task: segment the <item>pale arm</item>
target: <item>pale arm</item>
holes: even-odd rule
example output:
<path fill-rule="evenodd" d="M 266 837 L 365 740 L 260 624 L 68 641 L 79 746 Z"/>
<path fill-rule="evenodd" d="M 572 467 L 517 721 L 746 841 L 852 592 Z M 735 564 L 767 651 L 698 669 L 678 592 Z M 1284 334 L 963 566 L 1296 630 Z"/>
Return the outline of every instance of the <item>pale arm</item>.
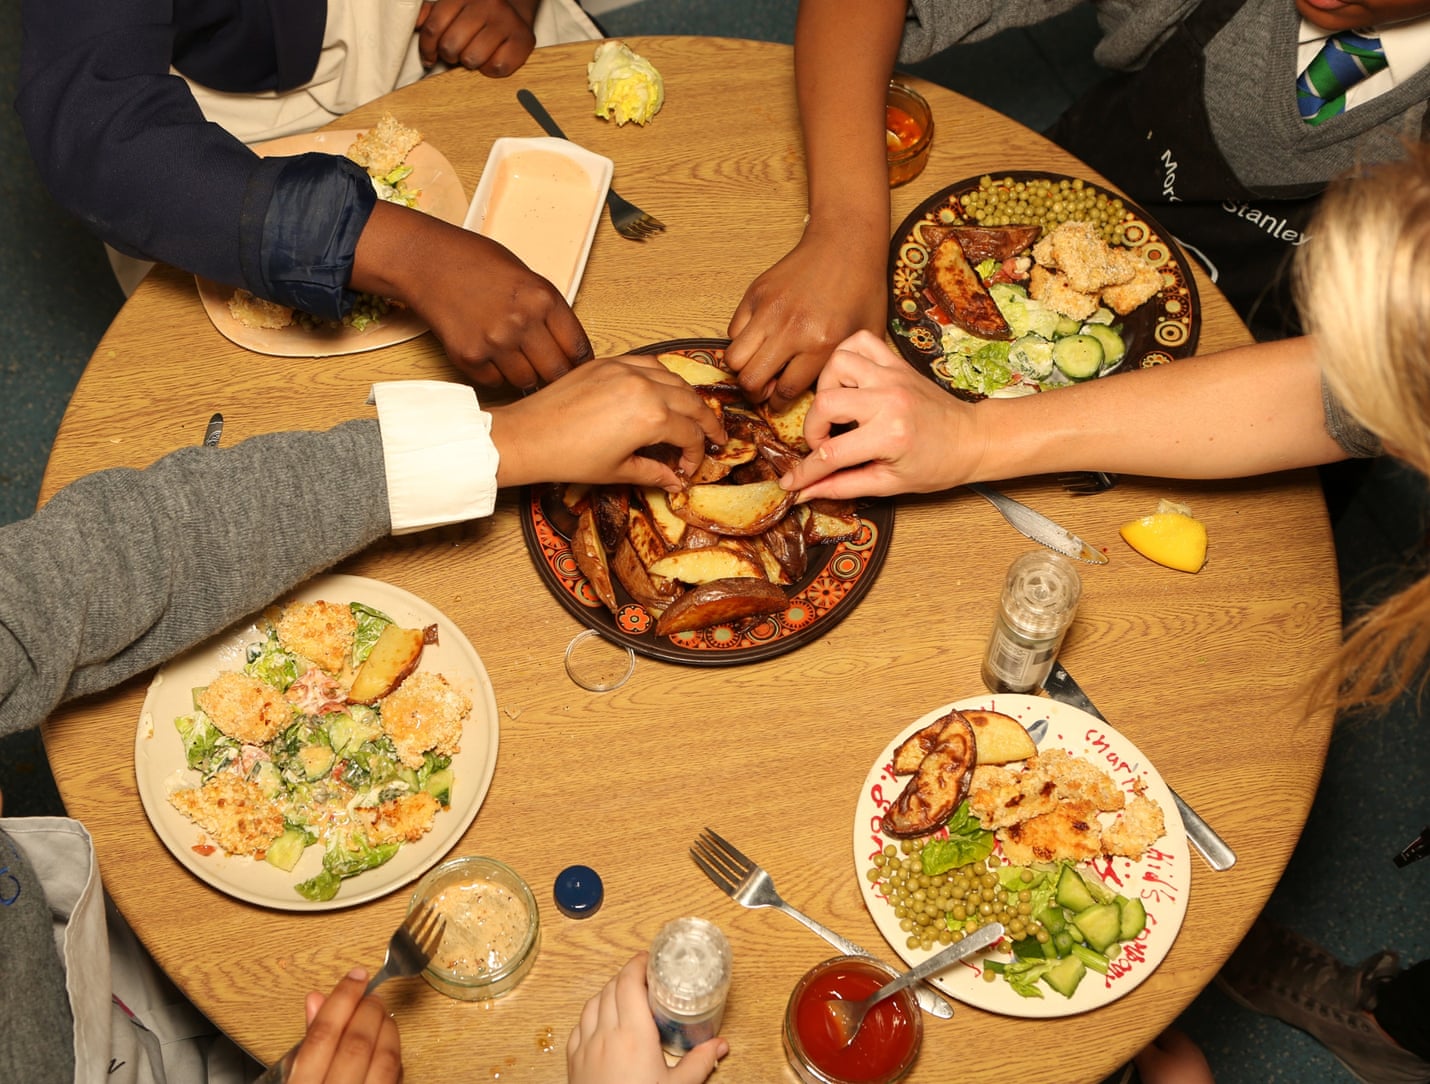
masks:
<path fill-rule="evenodd" d="M 841 345 L 824 371 L 805 431 L 815 451 L 782 481 L 812 498 L 936 491 L 969 482 L 1075 470 L 1101 470 L 1161 477 L 1208 478 L 1245 476 L 1336 461 L 1346 454 L 1326 429 L 1320 375 L 1308 338 L 1235 349 L 1031 396 L 965 403 L 934 385 L 871 335 L 860 334 Z M 834 427 L 857 426 L 833 436 Z"/>

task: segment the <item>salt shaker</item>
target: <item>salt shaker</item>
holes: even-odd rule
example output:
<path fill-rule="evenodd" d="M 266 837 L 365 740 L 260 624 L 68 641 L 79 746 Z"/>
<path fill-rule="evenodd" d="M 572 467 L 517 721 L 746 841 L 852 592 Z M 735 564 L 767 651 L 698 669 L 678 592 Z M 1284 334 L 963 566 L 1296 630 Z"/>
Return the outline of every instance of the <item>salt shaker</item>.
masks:
<path fill-rule="evenodd" d="M 731 949 L 723 932 L 713 923 L 699 917 L 687 917 L 670 921 L 659 931 L 650 948 L 647 976 L 650 1006 L 659 1030 L 663 1048 L 672 1055 L 679 1056 L 719 1033 L 731 975 Z"/>
<path fill-rule="evenodd" d="M 982 680 L 991 691 L 999 693 L 1023 693 L 1036 691 L 1047 677 L 1076 610 L 1082 588 L 1079 574 L 1071 561 L 1051 551 L 1041 550 L 1020 555 L 1010 566 L 982 668 Z"/>

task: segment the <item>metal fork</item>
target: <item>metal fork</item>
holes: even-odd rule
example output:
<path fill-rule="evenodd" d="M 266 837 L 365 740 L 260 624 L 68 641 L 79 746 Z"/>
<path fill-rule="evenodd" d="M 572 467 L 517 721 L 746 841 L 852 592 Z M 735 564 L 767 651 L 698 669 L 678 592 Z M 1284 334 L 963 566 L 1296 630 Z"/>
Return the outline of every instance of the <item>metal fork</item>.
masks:
<path fill-rule="evenodd" d="M 642 241 L 655 232 L 665 230 L 666 226 L 653 216 L 619 196 L 612 187 L 607 189 L 606 202 L 613 227 L 623 236 L 631 240 Z M 570 140 L 532 92 L 524 88 L 517 91 L 517 100 L 548 134 L 557 138 Z"/>
<path fill-rule="evenodd" d="M 1082 471 L 1059 475 L 1059 480 L 1065 491 L 1075 495 L 1090 495 L 1107 491 L 1116 486 L 1119 479 L 1118 475 L 1100 471 Z"/>
<path fill-rule="evenodd" d="M 410 911 L 402 923 L 389 940 L 383 964 L 367 985 L 365 995 L 371 993 L 389 978 L 417 975 L 425 968 L 440 944 L 445 930 L 446 919 L 438 914 L 429 900 Z M 253 1084 L 283 1084 L 288 1080 L 298 1051 L 302 1044 L 302 1040 L 264 1072 Z"/>
<path fill-rule="evenodd" d="M 777 891 L 770 875 L 711 829 L 705 828 L 689 852 L 695 862 L 716 886 L 742 906 L 749 908 L 772 907 L 783 912 L 801 923 L 847 955 L 873 957 L 868 951 L 824 926 L 784 901 Z M 915 994 L 922 1009 L 935 1017 L 946 1019 L 953 1015 L 953 1008 L 932 990 L 921 985 Z"/>

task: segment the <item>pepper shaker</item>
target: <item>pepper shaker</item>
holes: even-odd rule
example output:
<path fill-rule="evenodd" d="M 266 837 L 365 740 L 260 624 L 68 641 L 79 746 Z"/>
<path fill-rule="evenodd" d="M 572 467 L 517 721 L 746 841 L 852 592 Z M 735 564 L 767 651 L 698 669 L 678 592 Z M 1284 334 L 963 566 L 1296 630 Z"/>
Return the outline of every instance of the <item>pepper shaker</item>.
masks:
<path fill-rule="evenodd" d="M 647 973 L 650 1006 L 657 1024 L 664 1050 L 677 1057 L 717 1034 L 722 1020 L 731 974 L 731 949 L 723 932 L 713 923 L 698 917 L 674 919 L 662 927 L 651 945 Z"/>
<path fill-rule="evenodd" d="M 1047 677 L 1076 611 L 1081 589 L 1080 575 L 1071 561 L 1054 552 L 1043 550 L 1021 554 L 1009 568 L 982 668 L 983 682 L 994 693 L 1024 693 L 1036 691 Z"/>

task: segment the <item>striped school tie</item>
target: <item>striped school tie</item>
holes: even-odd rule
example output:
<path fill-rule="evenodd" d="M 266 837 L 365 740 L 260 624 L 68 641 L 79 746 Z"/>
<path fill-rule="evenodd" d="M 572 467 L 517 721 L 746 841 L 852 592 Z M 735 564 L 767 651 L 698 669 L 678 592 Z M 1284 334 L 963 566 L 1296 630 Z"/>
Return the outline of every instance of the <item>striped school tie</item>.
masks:
<path fill-rule="evenodd" d="M 1298 78 L 1296 85 L 1299 112 L 1306 124 L 1317 125 L 1345 111 L 1345 97 L 1348 89 L 1362 80 L 1386 68 L 1387 62 L 1379 38 L 1355 31 L 1343 31 L 1328 38 L 1322 48 Z"/>

